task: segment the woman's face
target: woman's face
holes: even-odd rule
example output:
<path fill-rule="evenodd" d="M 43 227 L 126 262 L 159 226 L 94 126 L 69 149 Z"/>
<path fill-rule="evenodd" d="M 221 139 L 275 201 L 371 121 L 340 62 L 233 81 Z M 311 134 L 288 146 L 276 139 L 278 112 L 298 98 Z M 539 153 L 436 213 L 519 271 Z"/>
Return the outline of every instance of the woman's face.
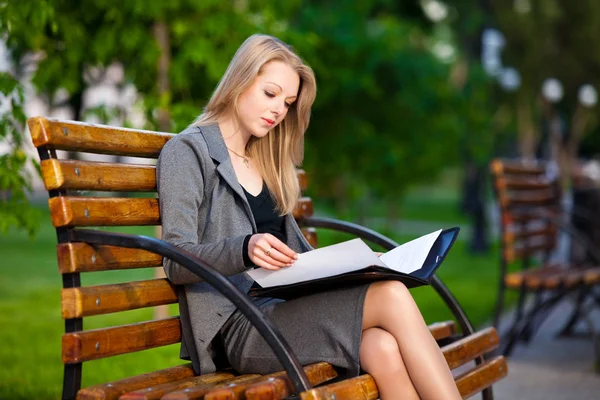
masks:
<path fill-rule="evenodd" d="M 238 99 L 238 121 L 242 130 L 247 134 L 262 138 L 272 129 L 280 123 L 285 117 L 291 104 L 296 101 L 299 89 L 300 79 L 298 74 L 288 65 L 279 61 L 271 61 L 263 66 L 261 74 L 257 76 L 253 83 Z"/>

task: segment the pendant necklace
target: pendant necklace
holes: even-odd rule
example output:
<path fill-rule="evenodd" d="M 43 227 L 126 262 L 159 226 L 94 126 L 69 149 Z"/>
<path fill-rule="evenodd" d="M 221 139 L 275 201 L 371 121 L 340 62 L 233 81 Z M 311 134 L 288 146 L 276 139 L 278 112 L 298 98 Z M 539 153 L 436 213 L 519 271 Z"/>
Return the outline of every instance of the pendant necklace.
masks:
<path fill-rule="evenodd" d="M 228 147 L 227 148 L 227 149 L 237 156 L 243 159 L 244 165 L 245 163 L 246 168 L 250 169 L 249 159 L 245 156 L 239 154 L 233 150 Z"/>

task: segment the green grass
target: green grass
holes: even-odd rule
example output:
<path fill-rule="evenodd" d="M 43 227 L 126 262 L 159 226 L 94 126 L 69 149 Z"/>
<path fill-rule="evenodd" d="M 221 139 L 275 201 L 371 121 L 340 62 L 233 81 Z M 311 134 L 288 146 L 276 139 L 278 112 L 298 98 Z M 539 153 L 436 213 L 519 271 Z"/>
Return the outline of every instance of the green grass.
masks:
<path fill-rule="evenodd" d="M 29 240 L 23 233 L 13 232 L 0 237 L 0 327 L 0 383 L 0 399 L 51 399 L 60 397 L 62 383 L 61 336 L 64 332 L 64 324 L 60 312 L 60 298 L 61 280 L 57 270 L 55 249 L 56 238 L 46 209 L 43 216 L 40 232 L 34 241 Z M 473 322 L 478 325 L 489 320 L 494 300 L 497 275 L 497 251 L 492 251 L 488 255 L 474 257 L 467 254 L 465 242 L 458 241 L 437 274 L 455 295 Z M 84 386 L 105 382 L 178 364 L 178 344 L 167 347 L 85 363 L 83 379 Z M 452 318 L 450 312 L 431 288 L 425 287 L 412 290 L 427 322 L 433 322 Z M 99 316 L 85 319 L 84 328 L 89 329 L 151 319 L 152 309 L 143 309 L 117 315 Z M 117 274 L 113 273 L 86 274 L 82 279 L 84 285 L 116 281 Z M 118 271 L 121 280 L 151 279 L 153 271 L 149 270 Z M 342 235 L 322 230 L 319 235 L 321 245 L 348 238 Z M 153 228 L 141 228 L 134 231 L 142 234 L 153 235 Z M 415 238 L 409 236 L 393 237 L 399 243 Z M 427 207 L 415 202 L 416 212 Z"/>

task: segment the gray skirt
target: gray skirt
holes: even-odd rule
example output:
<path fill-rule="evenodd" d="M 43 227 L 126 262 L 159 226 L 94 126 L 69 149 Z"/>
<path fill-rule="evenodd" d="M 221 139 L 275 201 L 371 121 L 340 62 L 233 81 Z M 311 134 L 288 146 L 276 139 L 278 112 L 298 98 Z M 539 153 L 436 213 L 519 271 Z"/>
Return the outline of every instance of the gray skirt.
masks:
<path fill-rule="evenodd" d="M 279 329 L 302 365 L 325 361 L 335 366 L 339 373 L 347 377 L 358 376 L 360 371 L 359 352 L 362 335 L 362 322 L 364 301 L 369 284 L 354 287 L 323 292 L 287 301 L 268 298 L 255 298 L 255 303 L 273 322 Z M 225 351 L 230 364 L 238 373 L 254 373 L 265 374 L 283 370 L 281 365 L 266 342 L 245 316 L 236 310 L 221 329 L 221 335 Z"/>

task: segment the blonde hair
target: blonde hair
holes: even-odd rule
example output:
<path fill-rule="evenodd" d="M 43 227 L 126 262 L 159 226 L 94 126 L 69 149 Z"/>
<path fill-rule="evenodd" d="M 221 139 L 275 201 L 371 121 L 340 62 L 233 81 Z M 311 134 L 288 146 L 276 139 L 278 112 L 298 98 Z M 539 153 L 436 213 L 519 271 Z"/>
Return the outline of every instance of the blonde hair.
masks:
<path fill-rule="evenodd" d="M 237 98 L 251 86 L 266 64 L 272 61 L 282 61 L 298 73 L 300 80 L 299 93 L 296 101 L 291 105 L 284 120 L 273 129 L 262 139 L 252 136 L 247 144 L 246 152 L 252 158 L 257 169 L 263 178 L 272 196 L 281 215 L 291 213 L 300 195 L 296 169 L 302 162 L 304 153 L 304 134 L 309 124 L 311 108 L 316 94 L 316 83 L 313 71 L 287 44 L 272 36 L 256 34 L 246 39 L 236 52 L 226 71 L 203 111 L 194 124 L 199 126 L 217 123 L 219 118 L 231 112 L 237 112 Z"/>

